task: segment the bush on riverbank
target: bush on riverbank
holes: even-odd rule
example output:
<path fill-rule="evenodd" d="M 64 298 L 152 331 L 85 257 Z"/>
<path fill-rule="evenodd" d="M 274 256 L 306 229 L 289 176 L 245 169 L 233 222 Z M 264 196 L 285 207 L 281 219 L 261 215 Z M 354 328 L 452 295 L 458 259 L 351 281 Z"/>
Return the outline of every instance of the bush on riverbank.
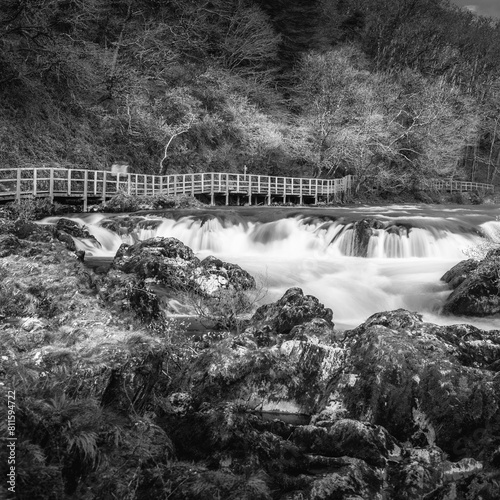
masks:
<path fill-rule="evenodd" d="M 109 200 L 98 205 L 90 207 L 89 211 L 121 213 L 126 212 L 133 212 L 141 210 L 155 210 L 185 208 L 197 208 L 205 205 L 199 201 L 195 197 L 184 195 L 172 196 L 163 194 L 149 195 L 136 195 L 120 192 L 115 195 Z"/>

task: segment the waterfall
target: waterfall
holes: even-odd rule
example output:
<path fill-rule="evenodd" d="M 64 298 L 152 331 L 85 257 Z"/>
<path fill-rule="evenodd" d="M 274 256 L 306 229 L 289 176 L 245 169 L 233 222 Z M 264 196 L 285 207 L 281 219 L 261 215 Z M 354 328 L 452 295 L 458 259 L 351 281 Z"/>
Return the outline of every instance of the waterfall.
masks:
<path fill-rule="evenodd" d="M 77 247 L 86 251 L 86 258 L 112 257 L 122 243 L 131 243 L 154 237 L 175 237 L 190 247 L 201 258 L 211 254 L 239 265 L 261 280 L 269 290 L 265 302 L 276 300 L 288 287 L 297 286 L 317 297 L 334 311 L 334 320 L 339 327 L 354 327 L 373 313 L 401 307 L 423 313 L 425 318 L 439 323 L 456 322 L 461 319 L 439 317 L 439 310 L 450 291 L 440 278 L 448 269 L 466 257 L 467 250 L 488 241 L 500 242 L 500 223 L 487 211 L 458 209 L 445 212 L 442 208 L 398 207 L 384 207 L 383 211 L 369 207 L 362 209 L 334 209 L 302 214 L 295 212 L 283 217 L 283 211 L 252 212 L 208 211 L 175 217 L 170 213 L 143 215 L 115 215 L 93 214 L 71 218 L 86 227 L 100 243 L 100 248 L 91 241 L 76 241 Z M 488 321 L 488 327 L 500 328 L 494 319 Z M 57 218 L 49 218 L 44 223 L 55 223 Z"/>

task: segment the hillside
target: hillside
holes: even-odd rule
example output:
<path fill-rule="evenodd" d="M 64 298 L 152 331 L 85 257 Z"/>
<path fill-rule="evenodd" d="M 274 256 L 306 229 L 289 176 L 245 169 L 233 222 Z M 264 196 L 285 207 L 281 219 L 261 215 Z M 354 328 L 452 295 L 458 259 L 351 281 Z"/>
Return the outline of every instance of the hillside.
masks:
<path fill-rule="evenodd" d="M 211 0 L 162 1 L 158 0 L 4 0 L 0 18 L 0 167 L 53 166 L 105 169 L 118 160 L 129 163 L 133 172 L 174 173 L 205 171 L 242 171 L 244 164 L 252 174 L 338 176 L 353 172 L 361 178 L 376 178 L 393 193 L 409 188 L 422 177 L 441 176 L 496 183 L 500 157 L 498 137 L 500 78 L 500 25 L 459 9 L 443 0 Z"/>

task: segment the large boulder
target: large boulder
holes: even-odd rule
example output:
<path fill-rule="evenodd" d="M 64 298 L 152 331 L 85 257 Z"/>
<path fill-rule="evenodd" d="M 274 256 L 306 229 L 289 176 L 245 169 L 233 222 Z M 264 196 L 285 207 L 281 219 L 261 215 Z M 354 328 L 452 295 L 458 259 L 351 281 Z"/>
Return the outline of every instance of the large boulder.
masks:
<path fill-rule="evenodd" d="M 324 320 L 328 326 L 333 327 L 332 319 L 333 315 L 332 310 L 324 307 L 317 298 L 310 295 L 304 295 L 300 288 L 290 288 L 277 302 L 264 305 L 258 308 L 251 320 L 252 330 L 255 336 L 259 338 L 262 343 L 267 343 L 272 342 L 276 335 L 286 335 L 290 333 L 294 327 L 307 323 L 314 319 Z"/>
<path fill-rule="evenodd" d="M 441 281 L 443 281 L 449 284 L 451 288 L 455 289 L 456 288 L 469 277 L 472 272 L 476 270 L 479 265 L 478 261 L 473 259 L 469 259 L 460 262 L 448 271 L 441 277 Z"/>
<path fill-rule="evenodd" d="M 494 249 L 489 251 L 485 258 L 476 266 L 468 261 L 457 268 L 457 266 L 444 276 L 449 280 L 451 285 L 456 287 L 447 299 L 443 307 L 443 313 L 465 316 L 488 316 L 500 313 L 500 249 Z"/>
<path fill-rule="evenodd" d="M 467 443 L 467 455 L 482 459 L 492 453 L 492 437 L 500 425 L 500 380 L 495 370 L 495 361 L 500 359 L 500 332 L 483 332 L 467 325 L 446 326 L 440 327 L 423 321 L 418 314 L 402 310 L 375 314 L 358 328 L 346 333 L 346 346 L 349 351 L 343 373 L 336 386 L 336 392 L 331 395 L 329 404 L 344 406 L 346 416 L 384 426 L 397 439 L 408 440 L 416 445 L 437 445 L 453 458 L 465 451 L 457 448 L 457 444 L 462 437 Z M 479 428 L 485 431 L 480 439 L 471 439 Z"/>
<path fill-rule="evenodd" d="M 157 237 L 138 242 L 133 245 L 122 244 L 114 258 L 112 268 L 128 274 L 134 274 L 141 280 L 153 280 L 157 283 L 179 291 L 190 291 L 209 295 L 221 289 L 247 290 L 255 287 L 255 281 L 253 277 L 237 265 L 224 262 L 212 256 L 207 257 L 201 263 L 190 248 L 175 238 L 167 238 Z"/>

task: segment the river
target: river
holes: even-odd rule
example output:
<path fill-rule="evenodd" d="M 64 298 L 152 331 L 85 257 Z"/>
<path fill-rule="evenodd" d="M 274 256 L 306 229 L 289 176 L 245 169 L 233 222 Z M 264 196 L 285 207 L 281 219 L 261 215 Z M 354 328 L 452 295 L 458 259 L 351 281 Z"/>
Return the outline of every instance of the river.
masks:
<path fill-rule="evenodd" d="M 450 290 L 439 278 L 450 268 L 486 242 L 500 242 L 500 207 L 493 205 L 466 206 L 390 205 L 323 208 L 228 207 L 125 214 L 85 214 L 71 217 L 88 228 L 100 243 L 101 248 L 89 241 L 77 241 L 77 246 L 86 252 L 86 260 L 111 258 L 121 244 L 158 236 L 177 238 L 193 249 L 199 258 L 212 254 L 228 262 L 237 263 L 257 278 L 268 292 L 261 302 L 275 301 L 289 288 L 296 286 L 317 297 L 334 312 L 334 321 L 338 329 L 353 328 L 375 312 L 403 308 L 422 313 L 425 320 L 440 324 L 470 323 L 486 329 L 500 329 L 500 318 L 465 318 L 441 315 L 440 310 Z M 365 218 L 377 220 L 362 257 L 352 224 Z M 48 218 L 44 222 L 55 223 L 57 218 Z"/>

